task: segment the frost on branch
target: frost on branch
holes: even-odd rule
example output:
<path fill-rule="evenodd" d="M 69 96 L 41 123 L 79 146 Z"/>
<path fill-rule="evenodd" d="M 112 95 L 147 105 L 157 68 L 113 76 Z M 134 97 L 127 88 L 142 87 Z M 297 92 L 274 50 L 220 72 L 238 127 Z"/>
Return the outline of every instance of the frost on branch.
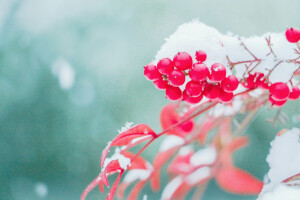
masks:
<path fill-rule="evenodd" d="M 300 136 L 300 129 L 294 128 L 290 130 L 285 132 L 275 138 L 271 145 L 270 153 L 267 158 L 267 162 L 269 163 L 270 169 L 267 175 L 269 180 L 265 185 L 258 200 L 279 199 L 293 200 L 300 199 L 300 188 L 295 185 L 300 185 L 299 174 L 300 176 L 300 142 L 299 144 Z"/>

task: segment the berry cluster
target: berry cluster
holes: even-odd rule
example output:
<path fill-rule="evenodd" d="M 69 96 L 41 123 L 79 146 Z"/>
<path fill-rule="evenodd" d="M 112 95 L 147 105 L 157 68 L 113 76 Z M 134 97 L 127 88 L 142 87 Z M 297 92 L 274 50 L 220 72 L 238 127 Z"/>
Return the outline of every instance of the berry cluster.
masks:
<path fill-rule="evenodd" d="M 156 87 L 161 90 L 165 90 L 166 96 L 170 100 L 177 100 L 181 99 L 191 104 L 195 104 L 200 102 L 204 96 L 211 100 L 218 100 L 225 103 L 230 102 L 233 98 L 233 91 L 237 89 L 239 82 L 237 78 L 233 75 L 226 76 L 226 69 L 224 65 L 219 63 L 213 64 L 209 69 L 204 62 L 207 57 L 206 53 L 200 50 L 196 52 L 195 57 L 197 62 L 193 63 L 192 57 L 186 52 L 180 52 L 176 54 L 172 60 L 168 58 L 164 58 L 159 61 L 157 65 L 149 64 L 144 67 L 144 74 L 147 79 L 153 81 Z M 184 91 L 182 91 L 179 86 L 185 85 Z M 185 84 L 186 81 L 186 76 L 189 76 L 190 80 Z"/>
<path fill-rule="evenodd" d="M 244 87 L 249 89 L 258 88 L 265 89 L 269 90 L 269 101 L 272 106 L 280 107 L 284 105 L 287 101 L 288 99 L 293 101 L 298 99 L 300 96 L 300 90 L 298 86 L 294 86 L 290 91 L 290 89 L 286 83 L 281 82 L 277 82 L 270 85 L 269 84 L 266 79 L 267 79 L 263 73 L 259 72 L 255 72 L 254 74 L 249 74 L 245 80 L 246 81 L 241 83 Z"/>
<path fill-rule="evenodd" d="M 287 40 L 291 43 L 297 43 L 300 39 L 300 29 L 298 29 L 293 27 L 288 29 L 287 29 L 285 33 L 286 37 Z"/>

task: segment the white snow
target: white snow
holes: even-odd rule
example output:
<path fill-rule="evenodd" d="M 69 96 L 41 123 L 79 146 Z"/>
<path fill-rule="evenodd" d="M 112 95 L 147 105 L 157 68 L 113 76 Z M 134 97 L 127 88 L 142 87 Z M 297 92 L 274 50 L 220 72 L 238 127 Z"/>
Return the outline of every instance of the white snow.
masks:
<path fill-rule="evenodd" d="M 162 195 L 161 200 L 169 200 L 173 194 L 183 182 L 183 180 L 182 176 L 178 176 L 176 177 L 170 181 L 164 189 L 162 193 Z"/>
<path fill-rule="evenodd" d="M 130 129 L 134 123 L 132 122 L 126 122 L 124 126 L 119 130 L 118 131 L 119 134 L 124 132 Z"/>
<path fill-rule="evenodd" d="M 217 157 L 217 153 L 215 149 L 216 148 L 211 147 L 207 147 L 207 148 L 202 149 L 198 151 L 193 154 L 190 160 L 191 164 L 195 166 L 206 165 L 208 165 L 214 163 Z"/>
<path fill-rule="evenodd" d="M 300 189 L 295 187 L 289 187 L 283 184 L 280 184 L 273 190 L 269 192 L 264 193 L 259 199 L 260 200 L 299 200 L 300 198 Z"/>
<path fill-rule="evenodd" d="M 263 197 L 268 193 L 270 197 L 272 192 L 277 193 L 288 195 L 286 197 L 281 199 L 286 199 L 291 196 L 288 191 L 292 190 L 290 189 L 284 188 L 280 186 L 281 182 L 288 178 L 300 173 L 300 144 L 299 140 L 300 136 L 300 129 L 294 128 L 277 137 L 272 141 L 271 146 L 270 153 L 267 158 L 267 162 L 269 163 L 270 169 L 268 173 L 268 178 L 269 182 L 265 184 L 261 193 L 259 199 Z M 300 191 L 300 188 L 297 188 L 299 195 Z M 300 194 L 297 198 L 300 199 Z M 283 192 L 287 190 L 287 193 Z"/>
<path fill-rule="evenodd" d="M 189 184 L 192 185 L 196 184 L 200 182 L 204 179 L 209 177 L 211 171 L 209 167 L 202 167 L 196 170 L 192 173 L 185 177 L 185 181 Z"/>
<path fill-rule="evenodd" d="M 150 176 L 151 172 L 151 170 L 137 169 L 132 169 L 131 171 L 130 169 L 124 178 L 124 182 L 129 183 L 130 183 L 137 180 L 145 180 Z"/>
<path fill-rule="evenodd" d="M 287 63 L 286 60 L 291 59 L 295 59 L 297 56 L 294 51 L 295 45 L 288 42 L 285 37 L 285 33 L 267 33 L 261 36 L 253 36 L 248 38 L 236 36 L 231 33 L 223 34 L 216 29 L 208 26 L 202 23 L 197 20 L 193 20 L 178 27 L 177 31 L 168 38 L 156 55 L 153 63 L 157 63 L 161 59 L 166 57 L 173 58 L 176 53 L 184 51 L 187 52 L 194 57 L 196 50 L 204 50 L 207 54 L 207 60 L 204 62 L 209 66 L 215 63 L 221 63 L 227 66 L 228 62 L 226 56 L 228 56 L 231 62 L 254 60 L 254 57 L 241 45 L 242 41 L 246 46 L 261 62 L 251 73 L 260 72 L 267 74 L 275 65 L 281 61 L 284 61 L 276 67 L 270 76 L 270 82 L 288 82 L 293 73 L 299 66 L 291 63 Z M 246 68 L 244 64 L 235 65 L 236 76 L 240 79 L 244 76 Z M 267 44 L 266 37 L 270 37 L 273 51 L 277 57 L 270 53 L 270 49 Z M 252 70 L 256 63 L 252 63 L 248 70 Z M 228 74 L 232 74 L 229 65 L 227 69 Z"/>
<path fill-rule="evenodd" d="M 172 147 L 178 146 L 184 144 L 185 140 L 183 138 L 173 135 L 172 135 L 165 137 L 165 138 L 161 144 L 160 147 L 159 151 L 161 152 L 166 151 L 169 149 L 174 148 Z"/>
<path fill-rule="evenodd" d="M 131 162 L 130 158 L 128 158 L 118 152 L 120 152 L 120 149 L 118 148 L 116 148 L 114 153 L 110 158 L 106 158 L 104 162 L 104 164 L 102 170 L 103 172 L 107 166 L 111 161 L 116 160 L 118 161 L 121 168 L 125 170 L 126 170 L 128 166 L 129 166 Z"/>

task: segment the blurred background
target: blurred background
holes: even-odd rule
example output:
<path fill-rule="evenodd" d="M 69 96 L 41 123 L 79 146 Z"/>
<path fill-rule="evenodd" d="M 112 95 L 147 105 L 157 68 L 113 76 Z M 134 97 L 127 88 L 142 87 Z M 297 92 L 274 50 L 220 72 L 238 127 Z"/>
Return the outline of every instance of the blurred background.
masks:
<path fill-rule="evenodd" d="M 66 200 L 79 199 L 81 192 L 100 171 L 100 159 L 101 151 L 127 121 L 148 124 L 156 131 L 160 131 L 159 118 L 160 109 L 167 103 L 163 93 L 155 89 L 152 84 L 144 79 L 142 66 L 151 62 L 166 37 L 173 33 L 179 25 L 196 18 L 224 33 L 228 31 L 246 36 L 268 32 L 281 32 L 290 26 L 300 27 L 300 0 L 251 0 L 228 0 L 224 1 L 212 0 L 171 1 L 161 0 L 142 1 L 135 0 L 0 0 L 0 200 L 9 200 L 61 199 Z M 261 112 L 247 132 L 253 144 L 235 154 L 235 161 L 238 166 L 252 173 L 262 180 L 269 167 L 265 160 L 268 153 L 269 144 L 278 130 L 284 127 L 300 126 L 293 109 L 299 106 L 299 101 L 290 103 L 284 109 L 291 119 L 283 126 L 279 124 L 275 127 L 265 122 L 266 118 L 274 116 L 275 112 Z M 250 200 L 256 197 L 233 196 L 220 190 L 212 180 L 203 199 L 237 199 Z M 159 144 L 155 143 L 143 154 L 151 161 Z M 150 200 L 159 199 L 161 193 L 152 193 L 147 185 L 140 198 L 146 193 Z M 104 199 L 106 194 L 100 194 L 96 188 L 87 199 Z M 165 176 L 164 183 L 168 180 Z"/>

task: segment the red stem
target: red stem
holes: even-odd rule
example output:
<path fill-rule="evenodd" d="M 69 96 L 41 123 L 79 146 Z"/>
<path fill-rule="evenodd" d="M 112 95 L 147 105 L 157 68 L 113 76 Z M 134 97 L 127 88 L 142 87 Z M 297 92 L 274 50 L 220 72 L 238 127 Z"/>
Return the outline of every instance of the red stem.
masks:
<path fill-rule="evenodd" d="M 195 113 L 188 116 L 182 120 L 175 124 L 174 124 L 168 128 L 164 130 L 160 133 L 153 137 L 150 141 L 146 143 L 144 147 L 138 151 L 138 152 L 132 160 L 131 163 L 149 146 L 152 142 L 169 131 L 184 123 L 189 120 L 205 112 L 213 107 L 219 103 L 220 102 L 215 102 L 211 104 L 203 109 L 196 111 Z M 250 89 L 249 89 L 234 95 L 235 97 L 249 92 L 253 90 L 254 88 Z M 203 104 L 199 105 L 202 106 Z"/>

